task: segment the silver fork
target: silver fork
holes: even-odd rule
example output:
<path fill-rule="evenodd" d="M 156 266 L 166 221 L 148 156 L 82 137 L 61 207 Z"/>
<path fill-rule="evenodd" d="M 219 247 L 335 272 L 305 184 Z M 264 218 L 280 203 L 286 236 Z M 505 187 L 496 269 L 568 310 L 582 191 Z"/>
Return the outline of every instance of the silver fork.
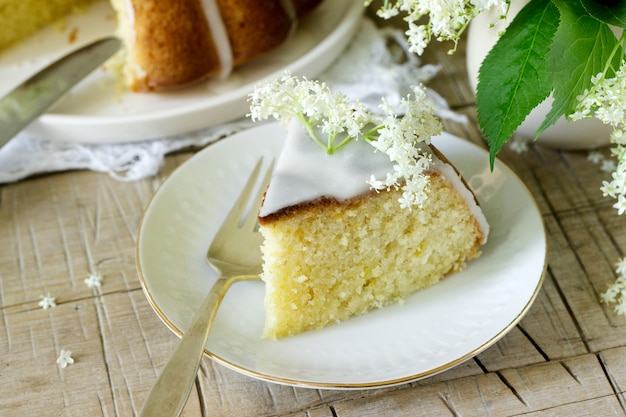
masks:
<path fill-rule="evenodd" d="M 207 261 L 220 275 L 203 302 L 187 331 L 150 392 L 140 412 L 140 416 L 179 416 L 187 400 L 195 379 L 212 324 L 217 313 L 219 306 L 229 287 L 238 281 L 259 279 L 262 267 L 260 247 L 263 239 L 258 231 L 257 219 L 258 209 L 270 179 L 273 166 L 272 160 L 256 193 L 253 197 L 253 191 L 261 170 L 263 159 L 261 158 L 257 163 L 242 191 L 208 249 L 206 257 Z"/>

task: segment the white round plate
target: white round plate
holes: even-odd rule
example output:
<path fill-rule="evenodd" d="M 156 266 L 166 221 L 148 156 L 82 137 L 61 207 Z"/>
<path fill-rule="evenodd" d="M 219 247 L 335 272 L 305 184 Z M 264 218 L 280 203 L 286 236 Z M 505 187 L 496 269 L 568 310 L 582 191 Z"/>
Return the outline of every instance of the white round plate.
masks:
<path fill-rule="evenodd" d="M 236 69 L 230 76 L 223 80 L 214 79 L 186 89 L 162 93 L 133 93 L 120 87 L 117 79 L 109 70 L 101 69 L 91 74 L 26 129 L 27 133 L 37 138 L 84 143 L 114 143 L 144 140 L 184 133 L 227 122 L 242 117 L 249 111 L 247 96 L 259 81 L 275 78 L 287 70 L 299 75 L 312 78 L 327 68 L 345 48 L 357 29 L 364 9 L 362 2 L 350 0 L 327 0 L 301 22 L 292 36 L 276 50 Z M 65 32 L 55 26 L 44 30 L 0 55 L 0 98 L 29 76 L 62 55 L 95 39 L 111 35 L 116 31 L 114 14 L 108 2 L 100 1 L 83 12 L 67 18 Z M 77 39 L 72 44 L 68 38 L 70 33 L 76 33 Z"/>
<path fill-rule="evenodd" d="M 229 291 L 218 313 L 206 347 L 206 354 L 223 365 L 253 377 L 290 385 L 323 388 L 372 388 L 407 382 L 435 374 L 463 362 L 495 343 L 521 319 L 538 293 L 546 267 L 546 240 L 542 218 L 532 197 L 517 177 L 498 160 L 490 173 L 487 152 L 448 133 L 432 140 L 458 168 L 474 191 L 491 226 L 489 239 L 480 258 L 469 262 L 464 271 L 449 276 L 441 282 L 406 299 L 404 303 L 392 305 L 323 329 L 273 341 L 262 339 L 264 285 L 261 281 L 236 283 Z M 205 263 L 206 250 L 258 158 L 264 156 L 266 161 L 280 152 L 285 134 L 277 124 L 269 124 L 238 133 L 201 151 L 173 173 L 154 195 L 141 220 L 137 243 L 137 263 L 140 279 L 149 302 L 157 314 L 170 329 L 180 336 L 217 276 Z"/>

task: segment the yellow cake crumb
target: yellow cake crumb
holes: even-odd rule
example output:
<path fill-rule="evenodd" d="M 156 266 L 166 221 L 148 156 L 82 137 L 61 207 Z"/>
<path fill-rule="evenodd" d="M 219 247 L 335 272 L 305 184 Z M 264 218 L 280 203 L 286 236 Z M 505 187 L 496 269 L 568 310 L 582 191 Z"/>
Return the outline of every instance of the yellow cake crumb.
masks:
<path fill-rule="evenodd" d="M 44 1 L 36 0 L 5 0 L 0 3 L 0 51 L 1 51 L 36 32 L 38 30 L 54 22 L 58 22 L 55 26 L 61 30 L 65 31 L 65 22 L 61 19 L 65 16 L 73 12 L 81 12 L 91 0 L 48 0 Z"/>
<path fill-rule="evenodd" d="M 478 248 L 483 239 L 483 234 L 464 201 L 446 179 L 434 173 L 431 177 L 429 197 L 421 208 L 409 210 L 399 208 L 398 201 L 402 191 L 375 192 L 343 203 L 298 206 L 293 213 L 262 222 L 264 269 L 262 277 L 266 284 L 265 306 L 266 320 L 263 336 L 271 339 L 320 328 L 401 300 L 417 291 L 433 285 L 448 273 L 461 270 L 467 260 L 479 255 Z"/>

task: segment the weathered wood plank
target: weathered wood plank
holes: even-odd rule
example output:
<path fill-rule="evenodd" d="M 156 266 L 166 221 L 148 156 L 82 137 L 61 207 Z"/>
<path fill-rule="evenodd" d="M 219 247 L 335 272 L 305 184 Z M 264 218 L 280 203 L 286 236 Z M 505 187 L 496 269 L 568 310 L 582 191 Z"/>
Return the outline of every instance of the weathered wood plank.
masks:
<path fill-rule="evenodd" d="M 141 290 L 132 291 L 109 294 L 100 298 L 96 304 L 98 325 L 100 329 L 104 359 L 109 376 L 109 382 L 116 409 L 119 415 L 132 415 L 139 411 L 160 371 L 173 352 L 179 341 L 177 337 L 163 325 L 147 303 Z M 200 404 L 197 390 L 193 390 L 183 415 L 194 416 L 200 415 Z"/>
<path fill-rule="evenodd" d="M 577 325 L 570 315 L 568 307 L 563 298 L 551 272 L 547 271 L 541 291 L 530 309 L 518 326 L 524 333 L 541 356 L 550 360 L 557 360 L 581 355 L 588 352 L 587 348 L 578 330 Z"/>
<path fill-rule="evenodd" d="M 570 415 L 560 412 L 567 412 L 579 406 L 578 416 L 593 410 L 593 415 L 618 415 L 623 412 L 610 385 L 604 376 L 602 367 L 595 355 L 584 355 L 562 361 L 544 363 L 516 369 L 509 369 L 494 373 L 464 378 L 428 386 L 420 386 L 399 390 L 379 396 L 361 398 L 333 404 L 338 417 L 364 416 L 376 416 L 382 409 L 395 416 L 489 416 L 534 415 Z"/>
<path fill-rule="evenodd" d="M 83 415 L 100 416 L 115 415 L 115 406 L 109 384 L 109 374 L 103 359 L 103 351 L 96 316 L 96 309 L 92 298 L 58 305 L 48 311 L 38 308 L 12 313 L 3 312 L 3 321 L 0 325 L 0 407 L 2 415 L 12 416 L 29 415 L 79 416 Z M 64 369 L 58 367 L 56 361 L 61 349 L 71 350 L 75 362 Z"/>
<path fill-rule="evenodd" d="M 409 416 L 609 416 L 626 414 L 626 318 L 615 315 L 610 306 L 599 304 L 598 295 L 615 279 L 613 265 L 626 251 L 626 228 L 598 187 L 609 176 L 587 159 L 587 152 L 558 152 L 536 143 L 529 144 L 528 151 L 519 154 L 506 144 L 498 156 L 522 180 L 536 200 L 545 222 L 548 235 L 549 265 L 543 288 L 525 318 L 505 337 L 477 357 L 438 375 L 408 384 L 376 390 L 332 391 L 288 387 L 254 380 L 204 358 L 195 388 L 184 412 L 184 416 L 288 416 L 292 417 Z M 0 377 L 0 410 L 2 415 L 119 416 L 136 415 L 158 373 L 179 341 L 157 318 L 143 296 L 135 270 L 135 238 L 142 211 L 159 185 L 195 152 L 187 151 L 168 156 L 157 177 L 131 183 L 118 182 L 101 173 L 79 172 L 45 175 L 0 187 Z M 458 112 L 468 117 L 467 125 L 444 119 L 444 129 L 486 149 L 486 144 L 476 124 L 475 100 L 465 75 L 465 46 L 462 40 L 454 57 L 445 53 L 450 45 L 429 49 L 421 62 L 441 64 L 441 72 L 429 83 Z M 76 362 L 61 370 L 55 363 L 60 348 L 71 349 Z M 104 275 L 102 289 L 88 289 L 82 281 L 91 270 Z M 58 306 L 47 311 L 38 307 L 39 296 L 48 292 L 57 297 Z M 608 147 L 600 150 L 608 157 Z"/>
<path fill-rule="evenodd" d="M 72 172 L 28 180 L 19 184 L 2 187 L 3 202 L 0 206 L 0 227 L 3 231 L 0 243 L 4 250 L 0 252 L 0 275 L 2 279 L 2 306 L 8 306 L 29 303 L 39 300 L 39 295 L 49 293 L 64 300 L 88 297 L 93 292 L 82 282 L 90 272 L 97 272 L 105 276 L 107 292 L 139 287 L 135 272 L 134 243 L 137 227 L 143 207 L 153 191 L 148 182 L 134 183 L 121 183 L 97 173 L 83 173 L 78 182 Z"/>
<path fill-rule="evenodd" d="M 622 346 L 617 348 L 609 349 L 603 351 L 598 355 L 605 368 L 606 374 L 619 400 L 622 407 L 626 410 L 626 347 Z M 626 336 L 626 332 L 620 331 L 623 336 Z"/>

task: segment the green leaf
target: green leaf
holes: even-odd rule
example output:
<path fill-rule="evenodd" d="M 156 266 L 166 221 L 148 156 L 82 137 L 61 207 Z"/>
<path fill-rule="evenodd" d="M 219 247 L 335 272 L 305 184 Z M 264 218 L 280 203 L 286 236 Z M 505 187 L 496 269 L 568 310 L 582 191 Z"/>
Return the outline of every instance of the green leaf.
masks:
<path fill-rule="evenodd" d="M 624 0 L 601 1 L 595 0 L 580 0 L 580 2 L 586 11 L 593 17 L 604 23 L 622 28 L 626 28 L 626 1 Z"/>
<path fill-rule="evenodd" d="M 559 18 L 558 10 L 550 0 L 531 0 L 516 16 L 481 64 L 476 96 L 478 113 L 478 121 L 490 147 L 490 160 L 492 167 L 497 153 L 530 112 L 550 94 L 552 87 L 552 81 L 548 74 L 546 58 L 548 55 L 553 36 L 557 29 Z"/>
<path fill-rule="evenodd" d="M 580 3 L 569 0 L 554 0 L 561 16 L 561 22 L 555 35 L 548 61 L 548 68 L 552 77 L 554 102 L 550 111 L 536 133 L 536 138 L 562 116 L 568 116 L 574 113 L 578 102 L 577 97 L 591 86 L 591 78 L 599 73 L 604 71 L 613 51 L 617 46 L 617 40 L 615 36 L 607 25 L 588 15 Z M 614 56 L 613 68 L 617 68 L 623 54 L 619 53 Z M 610 70 L 607 75 L 612 75 L 614 71 Z"/>

